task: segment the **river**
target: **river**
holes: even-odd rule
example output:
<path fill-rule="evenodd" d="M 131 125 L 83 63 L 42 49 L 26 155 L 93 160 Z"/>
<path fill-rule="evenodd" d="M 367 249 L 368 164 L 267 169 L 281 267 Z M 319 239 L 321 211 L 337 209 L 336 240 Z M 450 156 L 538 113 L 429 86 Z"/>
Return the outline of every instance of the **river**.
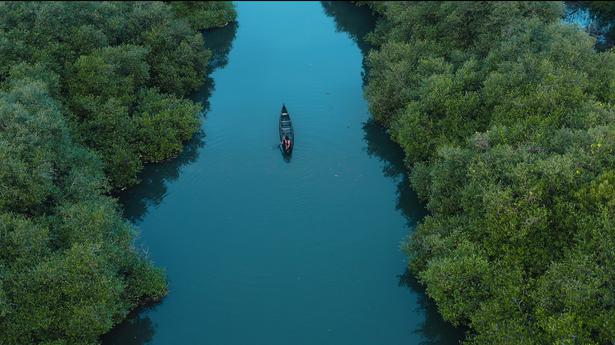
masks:
<path fill-rule="evenodd" d="M 208 47 L 214 51 L 211 76 L 197 98 L 207 105 L 202 133 L 196 136 L 177 159 L 147 167 L 141 177 L 143 183 L 120 196 L 126 217 L 142 232 L 137 242 L 157 265 L 165 268 L 169 279 L 170 293 L 161 303 L 138 310 L 102 339 L 105 345 L 154 344 L 270 345 L 331 344 L 377 345 L 416 344 L 457 344 L 462 334 L 444 322 L 413 277 L 406 273 L 406 258 L 398 247 L 425 212 L 408 186 L 400 150 L 371 119 L 362 92 L 363 57 L 369 47 L 358 38 L 372 29 L 373 21 L 368 10 L 345 3 L 237 3 L 238 23 L 205 34 Z M 284 160 L 277 145 L 277 122 L 282 103 L 286 103 L 295 127 L 296 145 L 291 159 Z"/>

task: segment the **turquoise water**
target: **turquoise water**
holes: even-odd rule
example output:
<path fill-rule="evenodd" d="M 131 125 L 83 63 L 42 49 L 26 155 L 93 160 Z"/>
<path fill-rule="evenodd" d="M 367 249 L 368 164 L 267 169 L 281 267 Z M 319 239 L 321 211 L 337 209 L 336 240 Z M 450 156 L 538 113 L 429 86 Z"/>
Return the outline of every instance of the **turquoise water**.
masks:
<path fill-rule="evenodd" d="M 166 269 L 170 286 L 169 295 L 160 303 L 137 311 L 104 338 L 104 344 L 269 344 L 457 344 L 460 334 L 443 322 L 416 282 L 406 272 L 406 259 L 398 247 L 424 212 L 405 179 L 401 152 L 381 128 L 372 123 L 362 91 L 363 56 L 368 47 L 358 39 L 374 25 L 368 10 L 343 3 L 241 3 L 237 4 L 238 24 L 205 34 L 208 46 L 215 52 L 211 78 L 197 97 L 207 105 L 202 133 L 188 144 L 185 152 L 177 159 L 148 167 L 142 177 L 143 183 L 120 196 L 127 216 L 142 232 L 138 242 L 156 264 Z M 285 161 L 277 145 L 277 120 L 282 103 L 286 103 L 295 127 L 296 143 L 291 159 Z"/>
<path fill-rule="evenodd" d="M 615 33 L 613 19 L 613 14 L 606 12 L 602 13 L 595 8 L 593 8 L 589 2 L 570 1 L 566 1 L 565 4 L 566 5 L 564 17 L 562 19 L 563 22 L 576 25 L 596 39 L 595 48 L 600 51 L 606 50 L 614 46 L 615 40 Z"/>

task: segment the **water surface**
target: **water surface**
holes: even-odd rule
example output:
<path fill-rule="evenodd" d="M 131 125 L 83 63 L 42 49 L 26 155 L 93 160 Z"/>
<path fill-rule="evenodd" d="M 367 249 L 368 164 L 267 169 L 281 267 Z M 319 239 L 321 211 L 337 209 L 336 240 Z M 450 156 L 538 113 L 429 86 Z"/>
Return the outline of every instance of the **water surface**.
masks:
<path fill-rule="evenodd" d="M 148 167 L 142 176 L 143 183 L 121 196 L 126 215 L 142 232 L 138 243 L 146 249 L 153 261 L 167 270 L 171 292 L 160 304 L 139 310 L 105 337 L 104 344 L 204 344 L 227 345 L 264 344 L 272 345 L 303 344 L 456 344 L 460 333 L 443 322 L 412 276 L 405 274 L 406 260 L 398 246 L 425 212 L 408 186 L 400 151 L 381 128 L 372 123 L 362 91 L 363 54 L 368 50 L 360 38 L 374 24 L 368 10 L 343 3 L 241 3 L 237 3 L 238 25 L 206 33 L 207 45 L 214 50 L 213 74 L 197 97 L 207 105 L 203 132 L 188 144 L 186 150 L 178 159 Z M 284 160 L 277 146 L 277 121 L 282 102 L 286 104 L 295 125 L 296 143 L 291 160 Z"/>
<path fill-rule="evenodd" d="M 564 22 L 577 25 L 583 30 L 596 39 L 595 48 L 599 51 L 607 50 L 615 45 L 615 27 L 614 23 L 615 11 L 615 7 L 599 2 L 571 1 L 566 1 L 565 14 L 563 20 Z"/>

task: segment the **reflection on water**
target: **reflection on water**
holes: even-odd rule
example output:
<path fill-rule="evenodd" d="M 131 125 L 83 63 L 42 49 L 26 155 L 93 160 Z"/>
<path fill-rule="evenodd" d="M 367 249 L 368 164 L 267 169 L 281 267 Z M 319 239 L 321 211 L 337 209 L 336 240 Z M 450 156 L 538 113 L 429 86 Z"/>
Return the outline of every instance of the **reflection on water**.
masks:
<path fill-rule="evenodd" d="M 414 333 L 420 333 L 423 339 L 418 345 L 431 345 L 454 344 L 458 344 L 461 338 L 463 339 L 465 330 L 461 328 L 455 328 L 442 319 L 438 311 L 434 301 L 429 298 L 423 293 L 421 293 L 417 302 L 418 307 L 420 310 L 421 314 L 425 315 L 425 319 L 420 328 L 416 329 Z M 422 291 L 424 290 L 416 278 L 412 273 L 407 270 L 403 274 L 398 276 L 400 286 L 404 286 L 413 291 Z"/>
<path fill-rule="evenodd" d="M 121 345 L 140 345 L 149 343 L 153 338 L 155 331 L 155 326 L 150 318 L 143 314 L 143 310 L 155 308 L 155 305 L 136 309 L 130 313 L 122 323 L 112 329 L 110 332 L 103 336 L 102 343 L 106 345 L 113 345 L 115 344 L 114 340 L 118 338 L 118 334 L 122 335 Z"/>
<path fill-rule="evenodd" d="M 163 162 L 147 165 L 139 177 L 141 182 L 136 186 L 117 195 L 124 210 L 124 216 L 134 224 L 139 224 L 149 209 L 155 209 L 163 201 L 167 191 L 166 184 L 177 179 L 183 166 L 194 162 L 198 159 L 200 150 L 205 144 L 205 133 L 199 130 L 185 146 L 183 152 L 177 157 Z M 232 48 L 232 43 L 237 32 L 238 24 L 234 21 L 223 28 L 204 31 L 205 41 L 205 47 L 212 52 L 203 87 L 192 97 L 203 105 L 203 117 L 209 109 L 209 99 L 215 87 L 214 81 L 210 76 L 216 69 L 225 67 L 228 62 L 228 54 Z"/>
<path fill-rule="evenodd" d="M 407 221 L 410 228 L 414 227 L 417 221 L 421 219 L 426 215 L 427 211 L 422 203 L 420 203 L 415 193 L 411 190 L 406 169 L 403 162 L 403 152 L 399 146 L 391 140 L 385 129 L 373 120 L 371 119 L 363 124 L 364 138 L 366 145 L 366 151 L 370 156 L 374 156 L 384 163 L 383 170 L 383 174 L 394 179 L 399 179 L 397 190 L 397 205 L 396 209 L 402 212 Z"/>
<path fill-rule="evenodd" d="M 365 57 L 371 48 L 371 46 L 363 38 L 373 30 L 376 22 L 376 18 L 372 14 L 368 6 L 357 6 L 349 2 L 341 1 L 322 1 L 321 3 L 326 15 L 334 18 L 337 31 L 346 32 L 357 45 Z"/>
<path fill-rule="evenodd" d="M 406 219 L 409 228 L 414 228 L 418 220 L 422 219 L 428 212 L 419 201 L 415 192 L 411 190 L 405 166 L 403 160 L 403 152 L 399 146 L 391 140 L 386 130 L 371 118 L 363 124 L 364 138 L 368 155 L 378 157 L 383 164 L 383 174 L 388 177 L 399 180 L 397 187 L 397 200 L 396 209 L 402 213 Z M 463 330 L 454 327 L 442 319 L 433 300 L 429 299 L 425 294 L 424 288 L 407 269 L 403 274 L 399 275 L 399 285 L 406 287 L 419 297 L 417 303 L 420 309 L 419 313 L 425 315 L 425 320 L 415 332 L 421 336 L 421 345 L 433 345 L 458 344 L 463 337 Z M 363 39 L 374 28 L 375 20 L 367 6 L 356 6 L 347 2 L 322 1 L 322 4 L 326 14 L 334 18 L 337 30 L 345 32 L 356 42 L 363 54 L 363 82 L 366 82 L 366 57 L 372 47 Z"/>
<path fill-rule="evenodd" d="M 222 68 L 228 64 L 228 55 L 232 48 L 232 43 L 235 38 L 239 24 L 236 22 L 231 22 L 226 27 L 208 30 L 203 33 L 205 38 L 205 47 L 213 52 L 209 62 L 209 66 L 212 71 L 218 68 Z"/>
<path fill-rule="evenodd" d="M 156 209 L 163 200 L 167 192 L 166 184 L 176 180 L 180 176 L 181 168 L 198 160 L 200 150 L 205 144 L 205 133 L 201 130 L 195 134 L 191 140 L 185 144 L 183 151 L 178 157 L 162 162 L 154 164 L 148 164 L 140 175 L 141 182 L 136 186 L 121 193 L 118 197 L 123 208 L 125 217 L 133 224 L 139 224 L 147 214 L 148 209 Z M 209 98 L 214 90 L 214 80 L 210 76 L 212 72 L 219 68 L 223 68 L 228 62 L 228 57 L 237 29 L 237 23 L 233 22 L 223 28 L 204 31 L 205 45 L 212 53 L 209 62 L 208 70 L 203 87 L 192 97 L 203 105 L 203 117 L 209 109 Z M 142 307 L 131 312 L 122 323 L 118 325 L 102 338 L 102 344 L 107 345 L 114 345 L 116 340 L 123 345 L 143 345 L 151 342 L 155 333 L 155 326 L 145 311 L 153 310 L 160 304 L 155 304 Z"/>
<path fill-rule="evenodd" d="M 336 25 L 336 30 L 340 32 L 346 32 L 359 48 L 363 56 L 363 70 L 362 77 L 364 86 L 367 82 L 366 63 L 367 55 L 372 47 L 368 42 L 364 40 L 365 36 L 375 28 L 376 20 L 368 6 L 357 6 L 349 2 L 343 1 L 322 1 L 321 3 L 326 15 L 334 18 Z"/>
<path fill-rule="evenodd" d="M 238 22 L 233 22 L 222 28 L 207 30 L 203 32 L 205 39 L 205 47 L 210 50 L 212 54 L 209 60 L 208 71 L 205 77 L 205 81 L 204 86 L 192 97 L 203 104 L 203 112 L 206 113 L 209 109 L 209 99 L 214 89 L 214 81 L 211 76 L 214 71 L 227 65 L 228 63 L 228 55 L 232 48 L 232 44 L 235 38 L 238 27 Z"/>
<path fill-rule="evenodd" d="M 377 157 L 383 162 L 383 174 L 394 179 L 399 179 L 397 190 L 397 209 L 405 216 L 409 228 L 416 226 L 417 221 L 422 219 L 428 212 L 419 201 L 415 193 L 411 190 L 405 167 L 403 163 L 403 153 L 400 147 L 390 139 L 385 129 L 372 120 L 368 120 L 363 127 L 365 134 L 366 151 L 369 155 Z M 398 275 L 399 285 L 407 288 L 418 295 L 417 304 L 419 313 L 425 316 L 425 320 L 414 332 L 421 336 L 420 345 L 432 345 L 457 344 L 464 337 L 464 329 L 456 328 L 444 321 L 438 312 L 435 302 L 426 296 L 424 288 L 407 269 L 403 274 Z"/>
<path fill-rule="evenodd" d="M 284 162 L 289 163 L 291 162 L 292 158 L 292 154 L 290 155 L 286 155 L 288 154 L 281 153 L 283 158 Z"/>
<path fill-rule="evenodd" d="M 152 164 L 148 164 L 140 175 L 140 183 L 130 189 L 123 192 L 118 196 L 124 212 L 124 216 L 133 224 L 139 224 L 149 209 L 155 209 L 162 201 L 166 195 L 167 190 L 166 183 L 174 181 L 180 176 L 181 168 L 186 165 L 195 162 L 198 158 L 200 149 L 204 146 L 204 133 L 200 130 L 194 136 L 184 147 L 184 149 L 178 157 L 163 162 Z"/>

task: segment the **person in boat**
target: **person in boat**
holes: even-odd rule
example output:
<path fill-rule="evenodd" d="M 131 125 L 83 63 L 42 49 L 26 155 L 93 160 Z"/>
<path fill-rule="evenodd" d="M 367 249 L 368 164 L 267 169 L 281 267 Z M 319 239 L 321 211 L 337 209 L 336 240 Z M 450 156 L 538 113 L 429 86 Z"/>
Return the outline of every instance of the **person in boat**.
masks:
<path fill-rule="evenodd" d="M 285 151 L 288 151 L 290 149 L 291 143 L 291 142 L 288 136 L 286 134 L 283 140 L 283 147 Z"/>

